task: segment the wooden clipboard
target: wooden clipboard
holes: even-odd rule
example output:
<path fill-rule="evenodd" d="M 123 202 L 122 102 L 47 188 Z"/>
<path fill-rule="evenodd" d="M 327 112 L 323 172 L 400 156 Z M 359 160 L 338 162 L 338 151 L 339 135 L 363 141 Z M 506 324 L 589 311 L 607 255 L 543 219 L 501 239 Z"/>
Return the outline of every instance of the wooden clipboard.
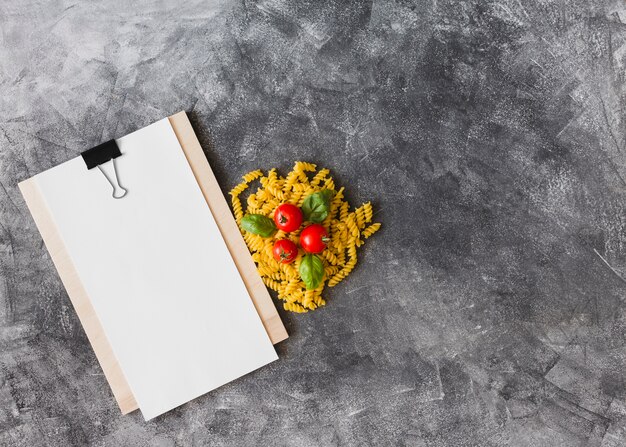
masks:
<path fill-rule="evenodd" d="M 275 344 L 286 339 L 288 335 L 274 304 L 258 273 L 225 198 L 210 167 L 185 111 L 182 111 L 168 118 L 201 190 L 230 252 L 271 341 Z M 18 185 L 56 268 L 101 366 L 122 413 L 127 414 L 139 408 L 137 403 L 116 359 L 90 301 L 45 204 L 34 181 L 27 179 Z"/>

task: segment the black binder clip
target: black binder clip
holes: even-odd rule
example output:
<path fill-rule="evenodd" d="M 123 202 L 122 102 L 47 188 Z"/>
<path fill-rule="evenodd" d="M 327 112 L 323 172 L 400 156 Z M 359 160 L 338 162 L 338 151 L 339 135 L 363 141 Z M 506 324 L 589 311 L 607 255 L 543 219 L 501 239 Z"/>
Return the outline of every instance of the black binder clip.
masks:
<path fill-rule="evenodd" d="M 97 167 L 112 187 L 113 191 L 112 195 L 114 199 L 119 199 L 123 197 L 128 193 L 127 189 L 121 186 L 117 170 L 115 159 L 122 155 L 115 140 L 110 140 L 81 153 L 81 155 L 86 164 L 88 169 Z"/>

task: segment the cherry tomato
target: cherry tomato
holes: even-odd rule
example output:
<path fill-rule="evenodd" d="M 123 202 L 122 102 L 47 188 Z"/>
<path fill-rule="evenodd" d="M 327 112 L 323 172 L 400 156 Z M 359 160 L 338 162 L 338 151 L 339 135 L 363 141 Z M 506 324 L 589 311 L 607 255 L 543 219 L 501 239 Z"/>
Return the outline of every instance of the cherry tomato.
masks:
<path fill-rule="evenodd" d="M 306 252 L 314 254 L 322 252 L 326 247 L 327 244 L 330 240 L 326 230 L 321 224 L 313 224 L 308 226 L 301 232 L 300 239 L 300 244 Z"/>
<path fill-rule="evenodd" d="M 279 262 L 286 264 L 293 262 L 296 258 L 298 254 L 298 249 L 295 243 L 290 240 L 283 239 L 275 242 L 273 249 L 273 255 L 275 259 Z"/>
<path fill-rule="evenodd" d="M 274 214 L 274 221 L 278 229 L 287 232 L 296 231 L 301 225 L 303 218 L 302 211 L 295 205 L 285 203 L 278 206 Z"/>

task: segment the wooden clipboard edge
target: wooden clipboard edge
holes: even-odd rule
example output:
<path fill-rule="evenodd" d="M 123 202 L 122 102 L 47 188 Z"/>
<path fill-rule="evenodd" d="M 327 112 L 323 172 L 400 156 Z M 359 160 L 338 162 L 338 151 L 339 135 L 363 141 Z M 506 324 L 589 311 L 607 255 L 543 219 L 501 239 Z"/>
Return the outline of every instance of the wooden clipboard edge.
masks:
<path fill-rule="evenodd" d="M 21 192 L 66 290 L 110 387 L 122 414 L 127 414 L 138 408 L 137 403 L 119 365 L 100 323 L 86 291 L 66 250 L 57 228 L 40 193 L 37 185 L 32 177 L 18 184 Z"/>
<path fill-rule="evenodd" d="M 265 285 L 262 281 L 230 209 L 204 153 L 185 111 L 181 111 L 168 118 L 198 183 L 242 278 L 272 343 L 276 344 L 288 338 L 288 334 Z"/>

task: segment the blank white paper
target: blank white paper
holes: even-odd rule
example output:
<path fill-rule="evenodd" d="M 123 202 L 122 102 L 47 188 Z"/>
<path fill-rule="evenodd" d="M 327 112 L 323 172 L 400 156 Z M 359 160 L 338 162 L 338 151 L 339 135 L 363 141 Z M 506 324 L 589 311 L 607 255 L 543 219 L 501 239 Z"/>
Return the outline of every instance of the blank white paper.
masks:
<path fill-rule="evenodd" d="M 123 155 L 116 159 L 120 182 L 129 192 L 123 199 L 113 199 L 111 186 L 97 168 L 89 170 L 80 156 L 36 176 L 36 182 L 95 310 L 123 372 L 146 420 L 161 414 L 275 360 L 277 356 L 169 122 L 164 119 L 145 128 L 116 140 Z"/>

